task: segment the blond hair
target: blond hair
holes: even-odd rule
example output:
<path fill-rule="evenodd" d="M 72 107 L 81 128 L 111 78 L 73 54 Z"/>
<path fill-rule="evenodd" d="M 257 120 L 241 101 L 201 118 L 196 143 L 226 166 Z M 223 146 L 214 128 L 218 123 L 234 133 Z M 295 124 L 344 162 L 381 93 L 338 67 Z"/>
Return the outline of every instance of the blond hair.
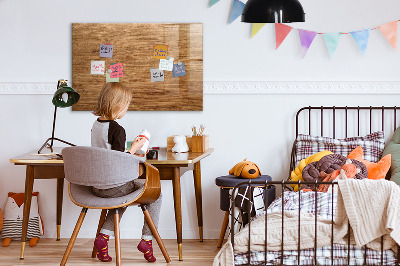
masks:
<path fill-rule="evenodd" d="M 115 82 L 107 82 L 103 87 L 99 96 L 97 106 L 93 113 L 93 114 L 97 116 L 101 116 L 111 120 L 117 120 L 118 116 L 125 106 L 131 102 L 132 98 L 132 91 L 123 86 L 121 83 Z"/>

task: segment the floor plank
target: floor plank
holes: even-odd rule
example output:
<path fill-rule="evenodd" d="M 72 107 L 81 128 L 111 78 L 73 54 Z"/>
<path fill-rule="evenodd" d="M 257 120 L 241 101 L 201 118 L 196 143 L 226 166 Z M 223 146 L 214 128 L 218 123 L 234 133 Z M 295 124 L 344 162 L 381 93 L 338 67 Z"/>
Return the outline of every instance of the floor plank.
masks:
<path fill-rule="evenodd" d="M 59 265 L 68 243 L 69 239 L 61 239 L 61 241 L 55 241 L 55 239 L 40 239 L 36 247 L 26 247 L 25 256 L 24 260 L 19 260 L 20 246 L 20 242 L 16 241 L 12 241 L 9 247 L 4 247 L 0 246 L 0 256 L 1 260 L 0 265 L 4 266 L 19 265 Z M 152 243 L 157 261 L 153 264 L 161 265 L 186 265 L 190 266 L 195 265 L 212 265 L 213 259 L 219 250 L 216 248 L 217 244 L 217 240 L 204 240 L 204 242 L 199 242 L 199 240 L 185 240 L 183 242 L 183 261 L 178 261 L 178 253 L 176 240 L 163 240 L 172 261 L 170 264 L 166 263 L 156 242 Z M 103 263 L 96 259 L 92 259 L 91 255 L 93 240 L 89 239 L 77 239 L 70 255 L 67 265 L 114 265 L 114 263 Z M 136 247 L 140 240 L 129 240 L 121 239 L 122 255 L 122 261 L 123 265 L 144 265 L 149 266 L 150 264 L 143 258 L 143 254 L 136 249 Z M 110 254 L 114 259 L 114 244 L 112 238 L 109 248 Z"/>

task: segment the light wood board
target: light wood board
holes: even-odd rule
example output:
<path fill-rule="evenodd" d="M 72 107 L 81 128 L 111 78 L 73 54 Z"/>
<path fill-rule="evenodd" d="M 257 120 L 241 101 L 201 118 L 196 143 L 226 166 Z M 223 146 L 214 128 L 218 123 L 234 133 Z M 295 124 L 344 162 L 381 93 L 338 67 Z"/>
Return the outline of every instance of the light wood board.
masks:
<path fill-rule="evenodd" d="M 111 63 L 123 63 L 124 75 L 120 80 L 122 84 L 133 90 L 133 100 L 129 107 L 129 111 L 203 111 L 203 25 L 198 23 L 166 24 L 152 23 L 72 23 L 72 87 L 81 94 L 80 101 L 71 108 L 76 111 L 93 111 L 96 106 L 99 94 L 106 81 L 106 75 L 90 75 L 90 64 L 92 60 L 106 62 L 106 70 Z M 164 70 L 164 82 L 151 82 L 150 68 L 159 68 L 159 59 L 153 59 L 153 48 L 154 44 L 165 44 L 169 46 L 168 55 L 174 58 L 175 62 L 180 61 L 185 64 L 186 76 L 174 78 L 172 72 Z M 100 44 L 113 44 L 113 58 L 102 58 L 99 54 Z"/>

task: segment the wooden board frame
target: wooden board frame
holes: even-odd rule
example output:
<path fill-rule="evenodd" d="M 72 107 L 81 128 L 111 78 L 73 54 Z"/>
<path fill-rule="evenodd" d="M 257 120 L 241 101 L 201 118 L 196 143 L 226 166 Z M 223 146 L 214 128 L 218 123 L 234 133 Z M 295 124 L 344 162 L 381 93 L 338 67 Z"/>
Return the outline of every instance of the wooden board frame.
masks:
<path fill-rule="evenodd" d="M 120 80 L 122 84 L 133 90 L 133 100 L 129 107 L 129 111 L 203 111 L 203 23 L 172 23 L 168 24 L 152 23 L 72 23 L 72 87 L 81 94 L 80 101 L 71 108 L 75 111 L 93 111 L 96 106 L 99 94 L 106 81 L 106 75 L 90 75 L 90 64 L 91 60 L 105 61 L 107 70 L 111 63 L 123 63 L 124 75 Z M 175 62 L 180 61 L 185 64 L 186 76 L 174 78 L 171 71 L 164 71 L 165 77 L 164 82 L 151 82 L 150 68 L 158 68 L 159 59 L 153 59 L 153 47 L 156 43 L 169 45 L 168 55 L 174 58 Z M 113 58 L 101 58 L 99 54 L 100 44 L 108 44 L 113 44 Z"/>

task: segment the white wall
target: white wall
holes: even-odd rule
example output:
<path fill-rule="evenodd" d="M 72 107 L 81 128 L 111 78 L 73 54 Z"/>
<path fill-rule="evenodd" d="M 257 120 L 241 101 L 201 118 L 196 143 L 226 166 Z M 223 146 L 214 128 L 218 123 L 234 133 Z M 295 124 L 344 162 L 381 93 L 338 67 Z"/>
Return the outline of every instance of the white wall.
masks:
<path fill-rule="evenodd" d="M 55 82 L 60 78 L 71 78 L 71 22 L 204 22 L 204 81 L 399 81 L 399 53 L 392 50 L 379 31 L 372 31 L 367 55 L 362 57 L 352 37 L 346 34 L 342 39 L 334 59 L 330 60 L 321 36 L 317 37 L 305 59 L 301 58 L 297 31 L 291 33 L 278 51 L 274 50 L 275 43 L 273 25 L 267 25 L 250 41 L 251 26 L 237 21 L 231 25 L 227 24 L 231 0 L 222 0 L 209 10 L 207 0 L 180 0 L 114 1 L 58 1 L 0 0 L 0 82 Z M 219 192 L 214 182 L 215 177 L 226 174 L 235 163 L 247 157 L 259 165 L 263 174 L 270 174 L 276 181 L 284 178 L 288 170 L 290 147 L 294 137 L 294 114 L 300 107 L 311 105 L 398 105 L 399 95 L 355 95 L 351 94 L 333 95 L 290 94 L 224 95 L 204 94 L 204 112 L 129 112 L 120 122 L 127 130 L 128 138 L 133 138 L 143 127 L 152 132 L 153 146 L 165 146 L 167 136 L 178 133 L 189 134 L 192 124 L 205 123 L 215 152 L 202 162 L 203 204 L 205 238 L 218 238 L 223 215 L 219 208 Z M 0 95 L 0 207 L 4 207 L 8 191 L 20 192 L 24 190 L 25 167 L 12 165 L 8 162 L 9 158 L 37 149 L 51 133 L 52 114 L 51 95 Z M 398 19 L 399 2 L 386 0 L 378 2 L 370 0 L 338 1 L 328 3 L 324 1 L 302 0 L 308 22 L 292 26 L 321 32 L 334 31 L 347 31 L 373 27 Z M 69 109 L 59 109 L 56 136 L 79 145 L 90 145 L 90 126 L 95 118 L 88 112 L 73 112 Z M 46 228 L 46 237 L 55 237 L 56 180 L 40 180 L 35 182 L 34 190 L 40 192 L 40 209 Z M 182 177 L 183 237 L 188 238 L 197 238 L 197 222 L 192 177 L 189 172 Z M 171 183 L 163 180 L 162 187 L 164 198 L 159 229 L 163 238 L 176 238 Z M 121 223 L 123 238 L 139 238 L 142 220 L 139 208 L 130 208 Z M 65 189 L 62 228 L 62 237 L 70 237 L 80 209 L 71 203 Z M 90 210 L 79 237 L 93 237 L 97 224 L 99 212 Z"/>

